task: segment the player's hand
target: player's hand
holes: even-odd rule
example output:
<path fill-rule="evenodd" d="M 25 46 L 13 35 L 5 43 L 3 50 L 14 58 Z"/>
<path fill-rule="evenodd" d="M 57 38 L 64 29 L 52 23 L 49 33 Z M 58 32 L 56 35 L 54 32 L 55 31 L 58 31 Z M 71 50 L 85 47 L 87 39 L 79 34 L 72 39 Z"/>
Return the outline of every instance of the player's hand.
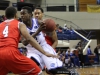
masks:
<path fill-rule="evenodd" d="M 54 55 L 46 52 L 45 55 L 48 57 L 58 58 L 57 55 Z"/>
<path fill-rule="evenodd" d="M 39 25 L 38 31 L 40 32 L 41 31 L 47 28 L 46 27 L 46 26 L 44 22 L 42 21 L 38 21 Z"/>

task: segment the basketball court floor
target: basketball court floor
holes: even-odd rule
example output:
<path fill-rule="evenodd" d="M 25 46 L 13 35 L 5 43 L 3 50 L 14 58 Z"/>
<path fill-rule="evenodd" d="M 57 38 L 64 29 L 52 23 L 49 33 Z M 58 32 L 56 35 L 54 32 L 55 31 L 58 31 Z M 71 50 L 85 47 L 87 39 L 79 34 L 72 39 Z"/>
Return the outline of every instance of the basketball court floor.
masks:
<path fill-rule="evenodd" d="M 91 67 L 78 68 L 73 68 L 74 72 L 78 72 L 79 73 L 74 75 L 100 75 L 100 67 L 94 66 L 89 66 Z M 46 74 L 44 71 L 44 75 L 47 75 L 49 74 Z M 14 74 L 7 74 L 10 75 L 16 75 Z M 68 75 L 66 74 L 59 74 L 62 75 Z"/>

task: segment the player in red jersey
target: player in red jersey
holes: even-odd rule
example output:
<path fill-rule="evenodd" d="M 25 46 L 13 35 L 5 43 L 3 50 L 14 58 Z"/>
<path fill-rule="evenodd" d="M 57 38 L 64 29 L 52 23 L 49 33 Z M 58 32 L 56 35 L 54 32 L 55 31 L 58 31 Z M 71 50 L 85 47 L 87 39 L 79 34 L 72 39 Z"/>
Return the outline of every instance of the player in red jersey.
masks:
<path fill-rule="evenodd" d="M 47 32 L 49 33 L 43 32 L 45 37 L 46 42 L 51 46 L 52 46 L 52 49 L 53 47 L 56 52 L 56 50 L 55 49 L 58 43 L 58 40 L 57 35 L 55 30 L 52 32 Z M 40 7 L 36 7 L 34 10 L 34 17 L 39 20 L 42 20 L 43 22 L 43 14 L 44 12 L 42 8 Z M 49 75 L 51 73 L 46 69 L 46 71 Z M 41 30 L 39 31 L 42 31 L 42 27 Z M 46 68 L 46 67 L 45 66 L 45 68 Z"/>
<path fill-rule="evenodd" d="M 7 20 L 6 20 L 0 24 L 0 75 L 8 75 L 6 74 L 10 71 L 14 73 L 14 74 L 27 75 L 40 75 L 42 72 L 38 66 L 30 59 L 21 54 L 18 49 L 18 45 L 20 37 L 20 34 L 22 34 L 25 39 L 34 47 L 42 53 L 46 55 L 47 56 L 51 56 L 53 57 L 54 55 L 46 53 L 36 41 L 37 40 L 33 39 L 33 36 L 32 38 L 28 32 L 27 33 L 26 25 L 25 25 L 17 20 L 16 21 L 17 15 L 17 10 L 13 7 L 8 7 L 5 12 L 5 14 L 7 18 Z"/>
<path fill-rule="evenodd" d="M 44 32 L 45 36 L 45 38 L 48 44 L 50 45 L 55 49 L 58 43 L 58 40 L 57 35 L 55 29 L 53 32 L 47 33 Z M 40 7 L 38 7 L 34 9 L 34 17 L 39 20 L 43 20 L 43 14 L 44 12 L 42 8 Z M 42 28 L 41 29 L 42 31 Z"/>

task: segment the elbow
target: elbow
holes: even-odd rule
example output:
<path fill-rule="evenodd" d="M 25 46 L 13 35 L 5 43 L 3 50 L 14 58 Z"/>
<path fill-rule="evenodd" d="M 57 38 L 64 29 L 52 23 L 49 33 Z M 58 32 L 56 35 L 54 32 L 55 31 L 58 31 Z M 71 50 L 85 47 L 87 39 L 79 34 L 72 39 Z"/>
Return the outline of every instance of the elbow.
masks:
<path fill-rule="evenodd" d="M 58 44 L 58 40 L 55 40 L 55 44 L 57 45 Z"/>
<path fill-rule="evenodd" d="M 29 42 L 31 41 L 31 38 L 27 38 L 26 41 Z"/>
<path fill-rule="evenodd" d="M 53 42 L 58 44 L 58 39 L 54 39 Z"/>
<path fill-rule="evenodd" d="M 30 36 L 26 38 L 26 40 L 28 43 L 32 41 L 33 38 L 34 37 Z"/>
<path fill-rule="evenodd" d="M 23 41 L 22 40 L 23 45 L 27 46 L 28 44 L 27 40 Z"/>

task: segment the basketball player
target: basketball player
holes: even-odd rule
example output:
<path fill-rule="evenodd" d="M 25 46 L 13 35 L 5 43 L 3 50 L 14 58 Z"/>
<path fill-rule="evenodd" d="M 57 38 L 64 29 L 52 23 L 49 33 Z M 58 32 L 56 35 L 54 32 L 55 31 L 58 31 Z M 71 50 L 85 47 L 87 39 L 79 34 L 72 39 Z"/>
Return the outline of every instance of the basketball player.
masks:
<path fill-rule="evenodd" d="M 32 9 L 29 7 L 26 6 L 22 8 L 21 11 L 21 15 L 22 21 L 26 24 L 28 32 L 35 38 L 36 38 L 36 39 L 43 49 L 45 49 L 45 51 L 49 53 L 57 55 L 56 54 L 56 53 L 52 47 L 48 44 L 47 43 L 45 40 L 45 38 L 43 32 L 40 31 L 45 28 L 45 27 L 44 23 L 43 25 L 39 25 L 37 20 L 34 18 L 32 18 Z M 23 41 L 23 44 L 28 46 L 26 46 L 26 47 L 28 51 L 27 56 L 27 57 L 35 59 L 35 61 L 37 61 L 40 65 L 41 69 L 43 69 L 45 64 L 46 68 L 50 71 L 49 72 L 53 73 L 58 67 L 62 67 L 62 62 L 57 58 L 48 57 L 42 54 L 33 47 L 29 45 L 31 44 L 29 44 L 27 45 L 26 41 Z"/>
<path fill-rule="evenodd" d="M 17 15 L 17 10 L 13 7 L 8 7 L 5 12 L 5 13 L 7 20 L 6 20 L 0 24 L 0 75 L 8 75 L 6 74 L 10 71 L 16 74 L 25 75 L 40 75 L 42 72 L 40 68 L 36 65 L 36 63 L 31 60 L 20 53 L 18 49 L 18 45 L 20 37 L 20 34 L 22 34 L 27 41 L 34 47 L 42 53 L 47 56 L 54 56 L 51 54 L 46 53 L 36 41 L 36 40 L 31 37 L 27 31 L 26 26 L 22 23 L 20 23 L 17 19 L 16 21 Z"/>
<path fill-rule="evenodd" d="M 58 43 L 58 40 L 57 35 L 55 30 L 51 32 L 47 32 L 47 34 L 45 31 L 44 35 L 45 33 L 45 38 L 48 44 L 50 45 L 55 49 Z M 42 8 L 40 7 L 38 7 L 34 9 L 34 17 L 39 20 L 43 20 L 43 14 L 44 12 Z"/>

